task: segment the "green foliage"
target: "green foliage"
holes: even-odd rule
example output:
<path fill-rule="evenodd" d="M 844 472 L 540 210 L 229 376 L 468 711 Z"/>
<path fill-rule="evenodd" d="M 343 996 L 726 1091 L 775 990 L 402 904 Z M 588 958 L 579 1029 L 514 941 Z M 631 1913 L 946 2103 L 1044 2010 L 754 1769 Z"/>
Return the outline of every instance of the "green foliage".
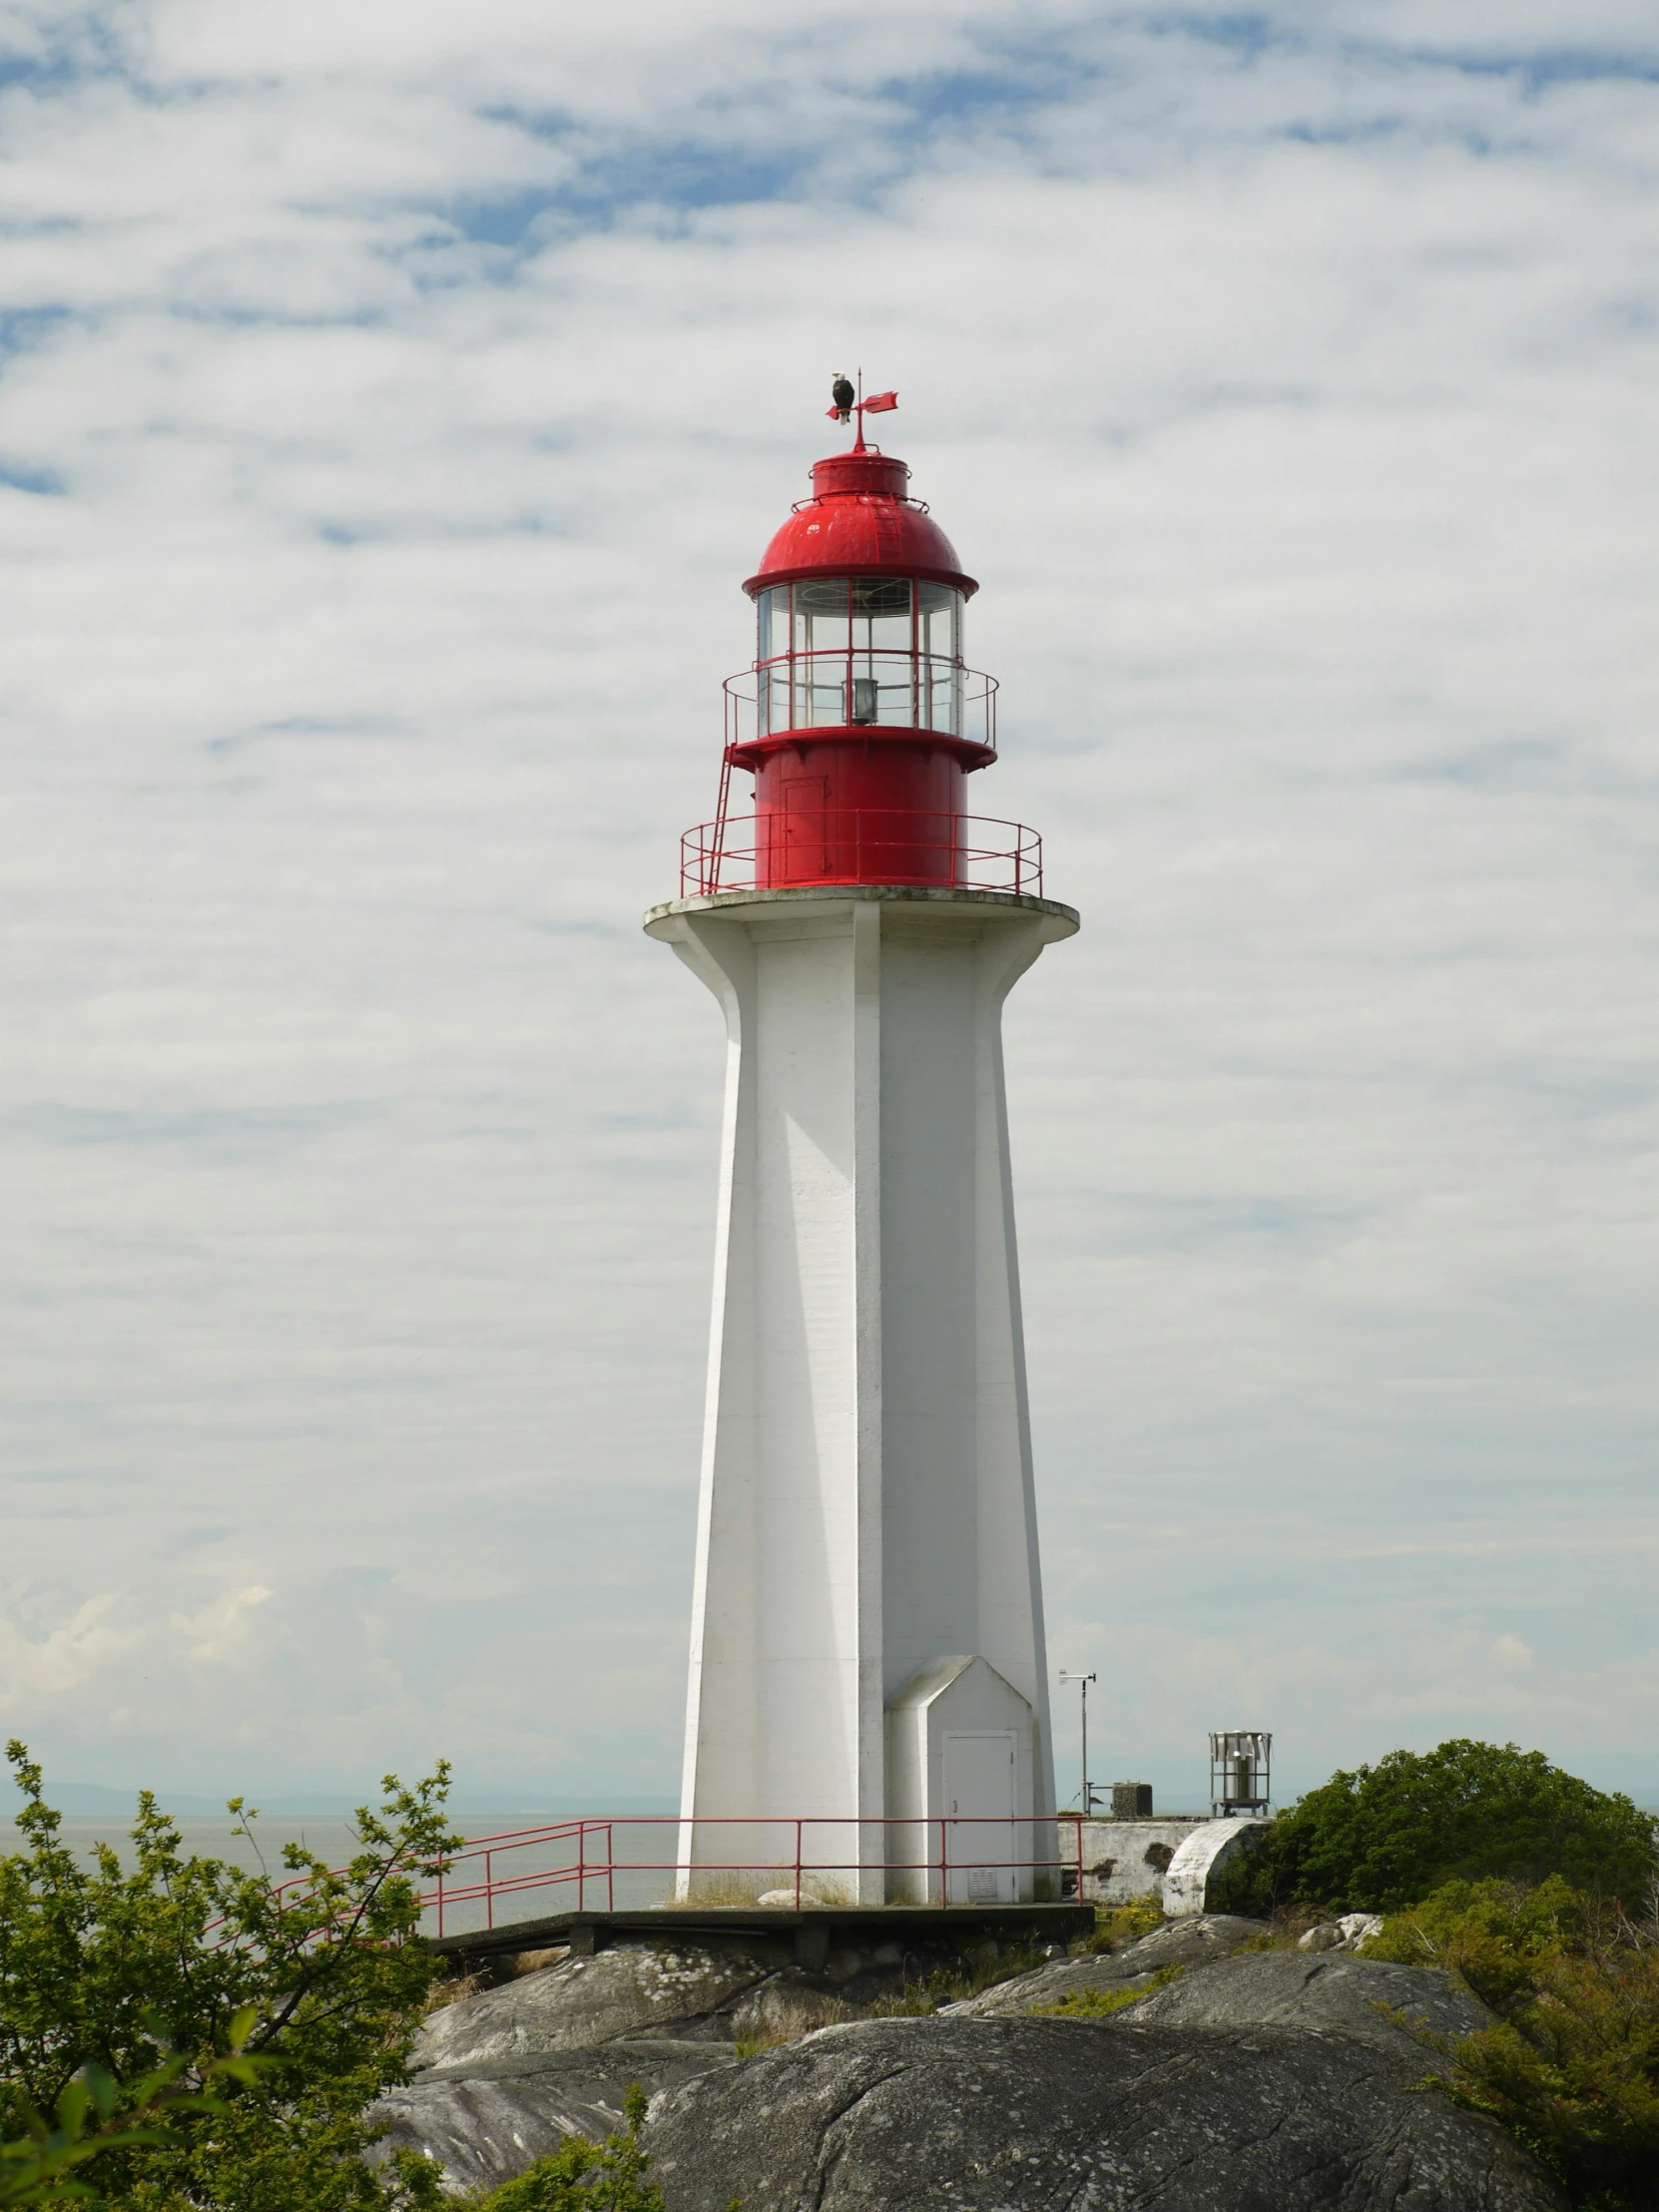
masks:
<path fill-rule="evenodd" d="M 211 2083 L 222 2078 L 251 2083 L 270 2062 L 247 2056 L 244 2047 L 258 2016 L 249 2006 L 229 2024 L 230 2051 L 226 2055 L 204 2054 L 196 2063 L 176 2053 L 139 2082 L 123 2087 L 102 2067 L 90 2063 L 59 2093 L 51 2119 L 29 2110 L 26 2135 L 0 2145 L 0 2207 L 15 2208 L 89 2199 L 95 2192 L 71 2177 L 75 2169 L 103 2152 L 171 2141 L 166 2122 L 183 2111 L 224 2111 L 223 2101 L 211 2093 Z M 185 2086 L 185 2075 L 193 2075 L 198 2087 Z"/>
<path fill-rule="evenodd" d="M 1609 1901 L 1574 1891 L 1556 1879 L 1530 1890 L 1494 1883 L 1449 1885 L 1406 1914 L 1389 1919 L 1366 1955 L 1441 1964 L 1497 2016 L 1492 2027 L 1439 2047 L 1450 2062 L 1434 2082 L 1463 2104 L 1501 2120 L 1560 2177 L 1580 2212 L 1649 2212 L 1659 2200 L 1659 1928 L 1650 1917 L 1634 1922 Z"/>
<path fill-rule="evenodd" d="M 285 1884 L 182 1853 L 180 1833 L 145 1792 L 139 1802 L 132 1873 L 104 1846 L 88 1868 L 60 1841 L 60 1818 L 44 1801 L 39 1769 L 16 1742 L 7 1752 L 24 1799 L 22 1850 L 0 1859 L 0 2139 L 26 2133 L 82 2079 L 145 2084 L 190 2052 L 171 2083 L 180 2093 L 157 2140 L 113 2130 L 98 2154 L 99 2199 L 126 2212 L 352 2212 L 435 2207 L 442 2201 L 432 2165 L 407 2153 L 375 2171 L 361 2161 L 375 2134 L 363 2114 L 381 2090 L 405 2078 L 406 2051 L 439 1960 L 412 1938 L 419 1917 L 417 1877 L 434 1869 L 456 1845 L 442 1817 L 447 1768 L 409 1791 L 387 1776 L 381 1811 L 358 1810 L 359 1854 L 337 1875 L 295 1845 L 284 1848 Z M 210 2111 L 189 2104 L 211 2078 L 219 2088 Z M 256 1817 L 237 1800 L 231 1806 L 251 1837 Z M 253 2073 L 232 2074 L 229 2060 L 261 2059 Z M 253 2018 L 239 2043 L 237 2022 Z"/>
<path fill-rule="evenodd" d="M 1510 1982 L 1519 1989 L 1537 1962 L 1593 1943 L 1607 1916 L 1605 1908 L 1553 1875 L 1536 1887 L 1492 1880 L 1447 1883 L 1409 1910 L 1385 1919 L 1382 1932 L 1367 1940 L 1366 1958 L 1446 1968 L 1472 1987 L 1477 1979 L 1482 1991 L 1502 1992 Z"/>
<path fill-rule="evenodd" d="M 637 2139 L 648 2101 L 643 2088 L 636 2084 L 626 2094 L 624 2128 L 597 2144 L 572 2136 L 557 2151 L 534 2162 L 525 2172 L 483 2196 L 466 2200 L 468 2212 L 664 2212 L 664 2199 L 647 2176 L 650 2160 Z"/>
<path fill-rule="evenodd" d="M 1633 1903 L 1644 1895 L 1654 1864 L 1653 1823 L 1624 1795 L 1602 1793 L 1550 1764 L 1541 1753 L 1454 1739 L 1425 1755 L 1395 1750 L 1373 1767 L 1338 1773 L 1275 1822 L 1253 1866 L 1240 1871 L 1244 1905 L 1230 1899 L 1231 1909 L 1266 1913 L 1295 1901 L 1335 1911 L 1397 1912 L 1453 1881 L 1503 1880 L 1536 1885 L 1555 1875 L 1579 1889 Z"/>
<path fill-rule="evenodd" d="M 1185 1970 L 1181 1963 L 1172 1962 L 1157 1970 L 1146 1984 L 1077 1990 L 1055 2003 L 1030 2008 L 1032 2015 L 1095 2019 L 1108 2017 L 1134 2004 L 1175 1979 Z"/>
<path fill-rule="evenodd" d="M 1260 1841 L 1247 1842 L 1232 1851 L 1206 1881 L 1205 1906 L 1206 1912 L 1254 1918 L 1271 1918 L 1275 1912 L 1277 1869 L 1271 1854 L 1271 1842 L 1280 1824 L 1275 1823 L 1273 1829 L 1246 1832 Z"/>
<path fill-rule="evenodd" d="M 963 2000 L 988 1987 L 1029 1971 L 1044 1962 L 1044 1953 L 1033 1947 L 984 1958 L 956 1970 L 940 1969 L 907 1984 L 897 1993 L 876 1999 L 870 2007 L 871 2017 L 929 2016 L 950 2002 Z"/>
<path fill-rule="evenodd" d="M 1122 1948 L 1152 1933 L 1164 1924 L 1166 1917 L 1161 1904 L 1150 1897 L 1115 1907 L 1097 1907 L 1095 1930 L 1072 1946 L 1075 1952 L 1086 1954 L 1109 1952 Z"/>

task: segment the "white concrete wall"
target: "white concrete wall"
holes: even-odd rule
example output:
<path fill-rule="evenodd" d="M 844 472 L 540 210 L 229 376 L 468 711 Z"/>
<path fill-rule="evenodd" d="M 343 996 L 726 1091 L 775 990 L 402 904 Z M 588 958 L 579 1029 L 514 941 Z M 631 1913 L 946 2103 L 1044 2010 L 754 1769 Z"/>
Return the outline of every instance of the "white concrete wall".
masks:
<path fill-rule="evenodd" d="M 1083 1867 L 1082 1898 L 1087 1902 L 1113 1906 L 1143 1899 L 1163 1900 L 1165 1874 L 1182 1845 L 1198 1829 L 1209 1825 L 1208 1815 L 1089 1822 L 1083 1824 L 1082 1847 Z M 1060 1823 L 1061 1842 L 1066 1849 L 1075 1848 L 1076 1829 L 1070 1821 Z"/>
<path fill-rule="evenodd" d="M 886 1811 L 884 1706 L 921 1668 L 950 1654 L 982 1654 L 1036 1715 L 1028 1810 L 1053 1808 L 1052 1763 L 1000 1037 L 1002 998 L 1044 945 L 1076 928 L 1068 909 L 1002 893 L 854 890 L 738 894 L 674 903 L 647 918 L 722 1002 L 729 1032 L 728 1083 L 683 1795 L 687 1854 L 703 1867 L 741 1855 L 781 1865 L 795 1845 L 784 1827 L 722 1837 L 711 1815 L 818 1815 L 872 1822 Z M 820 1829 L 808 1855 L 881 1860 L 881 1836 Z"/>

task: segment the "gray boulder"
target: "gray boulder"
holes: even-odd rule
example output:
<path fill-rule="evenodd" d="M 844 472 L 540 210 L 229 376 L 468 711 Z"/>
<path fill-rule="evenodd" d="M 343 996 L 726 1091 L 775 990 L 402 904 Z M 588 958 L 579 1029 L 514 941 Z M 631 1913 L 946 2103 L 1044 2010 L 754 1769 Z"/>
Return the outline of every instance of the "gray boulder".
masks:
<path fill-rule="evenodd" d="M 1434 2066 L 1434 2053 L 1417 2038 L 1417 2029 L 1457 2038 L 1491 2024 L 1491 2015 L 1471 1996 L 1454 1988 L 1444 1974 L 1430 1969 L 1373 1961 L 1343 1953 L 1307 1954 L 1300 1951 L 1250 1954 L 1223 1959 L 1155 1990 L 1133 2008 L 1137 2023 L 1243 2031 L 1260 2026 L 1288 2026 L 1316 2036 L 1340 2036 L 1381 2054 L 1414 2081 Z"/>
<path fill-rule="evenodd" d="M 1305 1951 L 1318 1952 L 1333 1950 L 1361 1951 L 1383 1927 L 1383 1916 L 1362 1913 L 1341 1916 L 1337 1921 L 1318 1925 L 1308 1930 L 1300 1938 L 1297 1947 Z"/>
<path fill-rule="evenodd" d="M 740 1953 L 723 1953 L 688 1943 L 674 1946 L 618 1946 L 560 1962 L 437 2010 L 422 2024 L 411 2059 L 415 2069 L 463 2068 L 474 2073 L 499 2061 L 552 2051 L 592 2049 L 629 2035 L 714 2032 L 730 2039 L 731 2027 L 716 2018 L 770 1976 L 766 1962 Z"/>
<path fill-rule="evenodd" d="M 1371 2037 L 1285 2025 L 1220 2026 L 1149 2020 L 1138 2005 L 1106 2021 L 952 2017 L 864 2021 L 833 2027 L 675 2089 L 653 2104 L 645 2137 L 672 2212 L 727 2212 L 734 2196 L 763 2212 L 891 2212 L 947 2204 L 953 2212 L 1566 2212 L 1557 2188 L 1495 2125 L 1406 2086 L 1407 2068 L 1382 2059 Z"/>
<path fill-rule="evenodd" d="M 636 2082 L 652 2095 L 679 2086 L 699 2073 L 738 2062 L 729 2043 L 656 2040 L 612 2042 L 597 2052 L 558 2052 L 501 2061 L 478 2070 L 434 2073 L 379 2098 L 372 2115 L 388 2129 L 373 2154 L 377 2164 L 398 2148 L 412 2149 L 443 2167 L 446 2187 L 457 2194 L 499 2185 L 556 2148 L 572 2133 L 598 2140 L 622 2124 L 625 2093 Z"/>
<path fill-rule="evenodd" d="M 1139 1982 L 1145 1985 L 1156 1971 L 1169 1964 L 1199 1965 L 1227 1956 L 1254 1936 L 1267 1933 L 1267 1923 L 1233 1916 L 1198 1915 L 1171 1922 L 1117 1952 L 1058 1958 L 941 2009 L 943 2014 L 968 2017 L 1020 2016 L 1074 1994 Z"/>

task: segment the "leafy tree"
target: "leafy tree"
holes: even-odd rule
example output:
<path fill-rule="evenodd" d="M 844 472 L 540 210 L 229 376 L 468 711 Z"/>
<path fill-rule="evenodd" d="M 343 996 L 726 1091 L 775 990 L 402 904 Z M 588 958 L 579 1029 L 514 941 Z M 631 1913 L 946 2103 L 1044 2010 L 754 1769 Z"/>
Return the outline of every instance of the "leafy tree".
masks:
<path fill-rule="evenodd" d="M 180 1833 L 145 1792 L 139 1802 L 132 1873 L 104 1846 L 89 1869 L 60 1840 L 61 1817 L 44 1802 L 40 1770 L 15 1741 L 7 1754 L 24 1797 L 23 1849 L 0 1860 L 0 2141 L 27 2132 L 34 2116 L 56 2110 L 77 2079 L 140 2083 L 181 2053 L 196 2053 L 177 2076 L 182 2094 L 195 2092 L 239 2050 L 263 2062 L 252 2078 L 232 2082 L 211 2112 L 180 2105 L 159 2141 L 108 2142 L 96 2167 L 100 2198 L 127 2212 L 366 2212 L 439 2205 L 438 2176 L 429 2163 L 405 2152 L 377 2169 L 362 2161 L 377 2132 L 364 2115 L 381 2090 L 406 2078 L 408 2044 L 441 1961 L 416 1940 L 419 1876 L 433 1872 L 457 1845 L 443 1817 L 447 1767 L 410 1790 L 386 1776 L 381 1810 L 356 1813 L 361 1850 L 338 1874 L 293 1844 L 284 1848 L 285 1883 L 183 1853 Z M 232 1800 L 243 1833 L 253 1837 L 256 1815 Z M 252 2009 L 254 2020 L 238 2046 L 235 2023 Z"/>
<path fill-rule="evenodd" d="M 271 2062 L 247 2056 L 243 2047 L 257 2020 L 257 2009 L 249 2006 L 230 2024 L 231 2053 L 203 2055 L 195 2062 L 175 2054 L 140 2082 L 125 2087 L 92 2063 L 60 2093 L 51 2119 L 31 2112 L 26 2135 L 0 2145 L 0 2207 L 40 2206 L 87 2198 L 93 2193 L 71 2175 L 89 2160 L 113 2148 L 129 2149 L 168 2141 L 167 2122 L 185 2110 L 223 2112 L 223 2102 L 211 2092 L 216 2078 L 252 2082 Z M 192 2090 L 183 2083 L 191 2074 L 201 2086 Z"/>
<path fill-rule="evenodd" d="M 1654 1824 L 1625 1795 L 1602 1793 L 1555 1767 L 1540 1753 L 1457 1738 L 1425 1754 L 1394 1750 L 1376 1765 L 1338 1773 L 1275 1822 L 1254 1867 L 1242 1873 L 1252 1895 L 1229 1901 L 1235 1910 L 1304 1903 L 1327 1909 L 1396 1913 L 1449 1883 L 1499 1879 L 1535 1885 L 1555 1874 L 1576 1888 L 1633 1903 L 1644 1895 L 1654 1864 Z"/>

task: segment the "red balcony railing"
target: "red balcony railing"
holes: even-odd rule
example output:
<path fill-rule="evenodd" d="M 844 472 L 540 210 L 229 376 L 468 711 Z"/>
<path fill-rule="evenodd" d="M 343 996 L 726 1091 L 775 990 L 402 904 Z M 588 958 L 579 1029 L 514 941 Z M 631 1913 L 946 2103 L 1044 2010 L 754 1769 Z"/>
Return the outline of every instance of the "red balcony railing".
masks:
<path fill-rule="evenodd" d="M 908 1902 L 935 1905 L 1015 1903 L 1039 1888 L 1056 1900 L 1083 1895 L 1082 1823 L 1059 1846 L 1055 1817 L 998 1814 L 923 1818 L 722 1817 L 684 1823 L 671 1816 L 606 1817 L 472 1839 L 421 1897 L 435 1935 L 498 1926 L 497 1904 L 542 1895 L 532 1918 L 563 1911 L 607 1911 L 667 1902 L 678 1893 L 695 1906 L 699 1887 L 712 1888 L 724 1904 L 743 1892 L 788 1906 L 857 1904 L 867 1888 L 909 1890 Z M 649 1836 L 655 1829 L 669 1849 L 652 1851 Z"/>
<path fill-rule="evenodd" d="M 1022 825 L 988 818 L 904 810 L 861 809 L 721 818 L 688 830 L 682 837 L 682 896 L 701 896 L 723 891 L 852 883 L 950 886 L 1042 895 L 1042 855 L 1040 834 Z"/>
<path fill-rule="evenodd" d="M 672 1814 L 571 1819 L 469 1839 L 440 1870 L 411 1862 L 401 1870 L 418 1888 L 423 1933 L 438 1936 L 504 1928 L 559 1912 L 638 1910 L 713 1893 L 711 1902 L 729 1904 L 749 1898 L 787 1907 L 855 1905 L 881 1901 L 935 1907 L 1020 1903 L 1046 1892 L 1049 1902 L 1084 1897 L 1083 1825 L 1073 1817 L 991 1814 L 872 1818 L 806 1816 L 701 1817 L 691 1824 Z M 304 1874 L 276 1886 L 277 1897 L 309 1891 L 313 1878 Z M 356 1914 L 347 1907 L 336 1934 L 349 1934 Z"/>

